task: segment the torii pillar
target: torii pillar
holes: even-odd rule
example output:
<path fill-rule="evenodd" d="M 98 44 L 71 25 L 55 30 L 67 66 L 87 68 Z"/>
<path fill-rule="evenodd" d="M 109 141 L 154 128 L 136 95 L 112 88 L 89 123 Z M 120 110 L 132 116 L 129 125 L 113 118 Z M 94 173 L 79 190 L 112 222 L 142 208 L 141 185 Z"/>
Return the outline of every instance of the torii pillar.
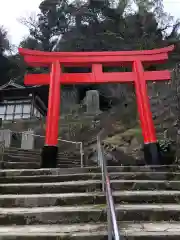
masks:
<path fill-rule="evenodd" d="M 48 110 L 46 126 L 46 134 L 45 145 L 42 152 L 42 167 L 47 168 L 56 167 L 57 163 L 58 143 L 58 127 L 60 104 L 60 84 L 78 84 L 95 83 L 100 84 L 111 83 L 134 82 L 135 86 L 138 109 L 144 141 L 144 154 L 145 162 L 150 165 L 156 165 L 163 164 L 163 160 L 161 157 L 159 146 L 156 136 L 155 129 L 150 108 L 150 104 L 147 90 L 146 81 L 159 81 L 170 80 L 170 73 L 168 70 L 152 71 L 144 71 L 143 65 L 150 65 L 156 63 L 164 63 L 168 58 L 168 52 L 173 50 L 174 46 L 170 46 L 165 48 L 160 49 L 137 51 L 97 52 L 44 52 L 25 49 L 19 49 L 20 54 L 24 56 L 25 61 L 31 66 L 37 66 L 50 67 L 51 71 L 50 74 L 27 74 L 25 77 L 25 84 L 30 85 L 49 85 L 49 95 Z M 84 66 L 92 67 L 92 73 L 63 73 L 61 70 L 61 66 Z M 103 72 L 103 66 L 125 66 L 127 65 L 132 66 L 132 72 Z"/>

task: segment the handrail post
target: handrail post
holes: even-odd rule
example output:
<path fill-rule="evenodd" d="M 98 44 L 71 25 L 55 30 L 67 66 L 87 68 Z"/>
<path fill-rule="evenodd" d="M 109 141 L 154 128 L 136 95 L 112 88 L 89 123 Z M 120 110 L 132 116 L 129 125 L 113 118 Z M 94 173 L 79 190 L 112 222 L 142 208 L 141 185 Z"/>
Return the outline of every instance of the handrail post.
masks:
<path fill-rule="evenodd" d="M 105 192 L 105 179 L 104 174 L 105 176 L 104 172 L 104 169 L 102 159 L 101 153 L 103 153 L 99 150 L 101 149 L 100 138 L 101 137 L 97 136 L 97 148 L 98 160 L 98 164 L 101 169 L 102 179 L 102 192 L 106 193 Z"/>
<path fill-rule="evenodd" d="M 3 141 L 0 143 L 1 155 L 2 169 L 4 169 L 4 159 L 5 145 L 5 141 Z"/>
<path fill-rule="evenodd" d="M 107 207 L 107 216 L 108 230 L 108 240 L 112 240 L 113 238 L 112 231 L 113 233 L 112 223 L 111 216 L 110 205 L 108 200 Z M 106 199 L 108 199 L 108 193 L 106 189 Z"/>

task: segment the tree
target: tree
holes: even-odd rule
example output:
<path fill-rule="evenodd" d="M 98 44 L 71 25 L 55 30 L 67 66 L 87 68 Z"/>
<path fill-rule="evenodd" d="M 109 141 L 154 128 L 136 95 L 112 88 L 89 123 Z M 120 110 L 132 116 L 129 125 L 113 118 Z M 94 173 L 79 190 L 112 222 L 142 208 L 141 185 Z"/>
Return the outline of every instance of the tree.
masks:
<path fill-rule="evenodd" d="M 56 50 L 63 51 L 83 51 L 106 50 L 121 50 L 144 49 L 150 49 L 164 45 L 168 43 L 167 39 L 173 34 L 166 35 L 166 30 L 171 27 L 173 32 L 178 29 L 179 23 L 173 23 L 173 18 L 164 12 L 162 0 L 122 0 L 114 1 L 110 0 L 102 1 L 96 1 L 92 0 L 86 1 L 82 0 L 76 1 L 70 3 L 66 0 L 57 0 L 53 1 L 47 0 L 43 0 L 39 7 L 41 13 L 37 16 L 31 16 L 30 18 L 21 20 L 29 29 L 30 36 L 22 42 L 22 46 L 28 46 L 32 49 L 41 49 L 47 51 L 52 51 L 53 47 L 59 38 L 59 43 Z M 138 10 L 134 11 L 132 8 L 132 2 L 135 2 Z M 176 34 L 176 40 L 178 39 Z"/>
<path fill-rule="evenodd" d="M 41 12 L 37 16 L 33 16 L 33 15 L 28 18 L 23 18 L 19 21 L 23 24 L 28 27 L 29 31 L 29 35 L 27 39 L 23 40 L 24 41 L 20 44 L 23 46 L 29 46 L 30 44 L 31 49 L 40 49 L 46 51 L 51 51 L 59 36 L 60 35 L 65 33 L 68 27 L 69 23 L 69 12 L 68 3 L 66 0 L 54 1 L 45 0 L 40 4 L 39 8 Z"/>
<path fill-rule="evenodd" d="M 2 25 L 0 28 L 0 85 L 1 85 L 9 81 L 10 77 L 10 63 L 8 59 L 5 55 L 5 51 L 9 51 L 10 49 L 10 44 L 8 38 L 8 34 L 4 27 Z"/>
<path fill-rule="evenodd" d="M 105 1 L 89 1 L 88 3 L 83 1 L 77 5 L 77 1 L 72 3 L 74 10 L 71 14 L 74 19 L 74 23 L 64 35 L 63 35 L 59 45 L 59 50 L 79 51 L 108 50 L 115 50 L 150 49 L 168 44 L 164 40 L 167 35 L 165 31 L 170 27 L 173 29 L 178 27 L 177 23 L 174 24 L 172 17 L 165 13 L 163 9 L 162 0 L 152 0 L 154 1 L 146 0 L 147 1 L 134 0 L 138 7 L 138 11 L 134 12 L 131 6 L 132 1 L 125 0 L 116 2 L 116 6 L 112 7 L 112 3 Z"/>
<path fill-rule="evenodd" d="M 32 36 L 28 36 L 28 37 L 21 41 L 19 47 L 24 48 L 28 48 L 33 50 L 38 49 L 40 49 L 38 50 L 42 49 L 41 43 L 36 39 L 31 37 Z"/>
<path fill-rule="evenodd" d="M 0 26 L 0 54 L 3 54 L 6 50 L 10 50 L 10 44 L 8 38 L 8 34 L 7 32 L 3 26 Z"/>

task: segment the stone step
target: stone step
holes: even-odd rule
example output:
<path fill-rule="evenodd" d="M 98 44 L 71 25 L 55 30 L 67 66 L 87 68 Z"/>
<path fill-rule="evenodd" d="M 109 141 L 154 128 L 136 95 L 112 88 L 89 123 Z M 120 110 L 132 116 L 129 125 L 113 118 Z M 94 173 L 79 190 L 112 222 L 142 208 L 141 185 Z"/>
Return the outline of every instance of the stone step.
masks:
<path fill-rule="evenodd" d="M 76 167 L 69 169 L 65 168 L 64 170 L 61 166 L 61 168 L 51 169 L 22 169 L 4 170 L 0 170 L 0 176 L 23 176 L 42 175 L 53 175 L 68 174 L 72 174 L 79 173 L 77 174 L 84 173 L 100 173 L 101 171 L 102 170 L 98 167 L 83 167 L 85 168 Z M 130 172 L 136 174 L 136 172 L 150 172 L 151 170 L 152 169 L 148 166 L 109 166 L 108 168 L 108 172 Z M 163 166 L 158 166 L 154 167 L 155 170 L 151 172 L 158 172 L 156 171 L 163 172 L 179 172 L 180 166 L 176 165 L 172 166 L 162 167 Z"/>
<path fill-rule="evenodd" d="M 22 155 L 27 156 L 31 156 L 36 157 L 41 155 L 41 152 L 40 151 L 36 153 L 27 151 L 15 150 L 5 149 L 4 152 L 6 154 L 14 154 L 12 155 L 16 154 L 14 155 L 24 156 Z"/>
<path fill-rule="evenodd" d="M 18 225 L 53 224 L 71 224 L 86 223 L 107 222 L 107 216 L 106 205 L 86 205 L 84 206 L 80 206 L 66 207 L 48 207 L 26 208 L 0 208 L 0 225 Z M 116 211 L 117 221 L 131 221 L 135 222 L 144 221 L 180 221 L 180 204 L 152 204 L 126 205 L 122 205 L 116 205 Z"/>
<path fill-rule="evenodd" d="M 31 163 L 35 162 L 38 163 L 36 162 L 40 162 L 41 158 L 39 157 L 33 158 L 29 156 L 25 156 L 11 155 L 4 155 L 3 160 L 5 162 L 18 162 L 16 161 L 23 162 L 33 162 Z"/>
<path fill-rule="evenodd" d="M 77 174 L 49 175 L 44 175 L 24 176 L 12 176 L 0 177 L 0 183 L 31 183 L 40 182 L 44 183 L 49 182 L 63 182 L 67 181 L 88 180 L 101 180 L 102 178 L 102 174 L 100 173 L 82 173 L 78 174 L 77 172 Z M 137 173 L 129 172 L 111 172 L 109 175 L 111 180 L 116 180 L 114 179 L 121 180 L 119 179 L 130 180 L 180 180 L 180 173 L 172 172 L 135 172 Z"/>
<path fill-rule="evenodd" d="M 40 163 L 32 162 L 12 162 L 8 161 L 10 162 L 3 162 L 2 167 L 2 169 L 36 169 L 40 168 Z"/>
<path fill-rule="evenodd" d="M 3 158 L 3 161 L 6 162 L 15 162 L 28 163 L 26 162 L 35 163 L 40 163 L 41 161 L 41 157 L 37 158 L 25 157 L 27 156 L 23 157 L 19 157 L 10 155 L 5 155 L 7 156 Z M 79 159 L 67 158 L 65 158 L 61 157 L 63 158 L 58 158 L 57 161 L 59 163 L 66 163 L 64 164 L 71 163 L 80 163 L 81 159 L 80 161 L 80 157 Z"/>
<path fill-rule="evenodd" d="M 102 179 L 102 174 L 91 174 L 86 173 L 88 174 L 84 174 L 60 175 L 47 175 L 29 176 L 22 176 L 4 177 L 0 177 L 0 183 L 40 183 L 57 182 L 73 181 L 84 180 L 90 180 L 95 179 L 99 180 Z M 118 173 L 115 175 L 113 172 L 111 176 L 112 179 L 118 177 Z"/>
<path fill-rule="evenodd" d="M 28 154 L 36 156 L 34 155 L 40 155 L 42 151 L 42 149 L 29 149 L 29 150 L 18 148 L 11 147 L 9 148 L 5 148 L 5 152 L 8 152 L 21 154 L 25 154 L 29 155 Z M 68 153 L 76 155 L 77 154 L 79 154 L 79 148 L 78 148 L 74 150 L 69 152 L 67 151 L 63 152 L 59 151 L 58 154 L 60 155 L 65 153 L 66 154 Z"/>
<path fill-rule="evenodd" d="M 25 158 L 30 159 L 41 159 L 41 155 L 39 154 L 40 155 L 25 154 L 21 153 L 23 154 L 5 152 L 4 155 L 4 159 L 8 159 L 8 157 L 16 158 L 27 159 Z M 61 159 L 61 158 L 68 159 L 77 160 L 75 159 L 80 159 L 80 153 L 79 155 L 71 156 L 73 155 L 66 156 L 62 154 L 58 154 L 58 158 Z"/>
<path fill-rule="evenodd" d="M 9 195 L 4 194 L 0 195 L 0 207 L 10 208 L 17 207 L 37 207 L 60 206 L 76 206 L 78 202 L 78 204 L 86 205 L 95 204 L 106 204 L 105 194 L 101 192 L 85 192 L 83 193 L 62 193 L 54 194 L 50 193 L 46 194 L 15 194 L 7 194 Z M 175 204 L 179 204 L 180 200 L 180 191 L 114 191 L 113 194 L 114 202 L 117 204 L 141 204 L 148 203 Z"/>
<path fill-rule="evenodd" d="M 37 162 L 1 162 L 0 165 L 2 169 L 40 169 L 40 165 L 41 165 L 39 161 L 39 163 Z M 58 162 L 57 165 L 58 168 L 69 168 L 80 167 L 80 162 L 70 163 L 62 162 Z"/>
<path fill-rule="evenodd" d="M 60 168 L 72 168 L 72 169 L 76 167 L 80 167 L 80 163 L 66 163 L 68 164 L 64 163 L 58 163 L 57 167 Z"/>
<path fill-rule="evenodd" d="M 71 193 L 84 192 L 101 191 L 102 187 L 102 181 L 100 180 L 88 180 L 86 181 L 74 181 L 64 182 L 42 183 L 29 183 L 7 184 L 0 184 L 0 190 L 1 194 L 18 194 L 49 193 Z M 116 190 L 180 190 L 180 181 L 153 180 L 112 180 L 111 183 L 111 189 L 115 191 Z"/>
<path fill-rule="evenodd" d="M 10 162 L 14 162 L 29 163 L 39 163 L 37 164 L 41 163 L 41 158 L 37 159 L 25 158 L 16 158 L 9 156 L 11 157 L 9 157 L 5 160 L 4 161 L 5 163 L 8 162 L 6 163 Z M 76 164 L 80 164 L 80 159 L 72 159 L 61 158 L 57 159 L 57 161 L 58 165 L 59 163 L 62 164 L 60 163 L 69 164 L 73 164 L 71 163 L 75 164 L 78 163 Z"/>
<path fill-rule="evenodd" d="M 41 156 L 34 157 L 30 156 L 25 156 L 27 155 L 22 156 L 11 154 L 5 154 L 3 157 L 3 161 L 6 162 L 10 161 L 11 162 L 39 162 L 41 161 Z M 81 157 L 80 156 L 78 157 L 73 157 L 69 156 L 71 157 L 58 156 L 58 157 L 57 161 L 72 162 L 80 162 Z"/>
<path fill-rule="evenodd" d="M 107 236 L 107 225 L 102 223 L 98 223 L 94 224 L 87 224 L 55 225 L 47 225 L 15 226 L 0 226 L 0 234 L 1 240 L 23 239 L 30 240 L 30 239 L 37 240 L 41 239 L 42 240 L 55 240 L 59 239 L 66 240 L 84 240 L 89 239 L 98 240 L 102 239 L 104 240 L 108 239 Z M 143 223 L 121 222 L 119 224 L 120 234 L 123 240 L 137 240 L 135 239 L 142 240 L 151 239 L 158 240 L 164 238 L 171 240 L 178 240 L 180 236 L 180 222 L 149 222 Z"/>
<path fill-rule="evenodd" d="M 5 148 L 4 152 L 6 153 L 4 154 L 15 154 L 23 156 L 23 155 L 30 156 L 35 156 L 33 157 L 40 156 L 41 154 L 41 152 L 42 150 L 37 151 L 31 150 L 15 149 L 17 148 L 13 149 L 9 148 Z M 68 155 L 73 156 L 79 156 L 80 154 L 80 150 L 75 150 L 75 151 L 66 153 L 64 152 L 58 152 L 58 156 L 67 156 L 65 155 L 70 156 Z"/>
<path fill-rule="evenodd" d="M 10 152 L 17 152 L 31 154 L 35 155 L 36 154 L 40 154 L 41 152 L 41 151 L 39 148 L 38 150 L 32 149 L 33 150 L 29 149 L 29 150 L 19 148 L 11 147 L 9 148 L 5 148 L 5 151 Z"/>
<path fill-rule="evenodd" d="M 79 173 L 77 174 L 86 173 L 95 173 L 99 172 L 100 174 L 100 169 L 99 167 L 87 168 L 82 168 L 79 167 L 71 169 L 73 168 L 67 169 L 68 168 L 62 169 L 64 168 L 46 169 L 20 169 L 4 170 L 0 170 L 0 176 L 4 177 L 5 176 L 29 176 L 46 175 L 58 175 L 63 174 L 61 175 L 68 174 L 74 174 Z M 113 170 L 116 170 L 114 167 Z"/>

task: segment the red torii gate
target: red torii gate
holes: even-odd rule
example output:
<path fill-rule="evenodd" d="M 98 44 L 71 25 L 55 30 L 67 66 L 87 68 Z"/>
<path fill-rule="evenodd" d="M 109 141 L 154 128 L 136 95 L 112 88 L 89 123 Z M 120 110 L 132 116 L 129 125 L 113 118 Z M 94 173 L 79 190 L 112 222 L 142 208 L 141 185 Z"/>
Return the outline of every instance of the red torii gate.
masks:
<path fill-rule="evenodd" d="M 19 51 L 28 65 L 36 67 L 47 67 L 51 68 L 51 74 L 29 74 L 25 75 L 25 85 L 50 85 L 49 90 L 49 95 L 48 110 L 46 126 L 46 134 L 45 145 L 42 152 L 42 167 L 56 167 L 56 163 L 58 148 L 58 125 L 60 106 L 60 85 L 63 84 L 108 83 L 133 82 L 135 83 L 135 87 L 138 109 L 141 125 L 144 141 L 144 149 L 145 161 L 149 164 L 160 164 L 161 159 L 157 140 L 151 112 L 146 83 L 146 81 L 170 80 L 170 73 L 168 70 L 154 71 L 144 71 L 143 65 L 148 65 L 156 63 L 162 63 L 168 59 L 168 53 L 174 49 L 174 46 L 170 46 L 165 48 L 160 49 L 136 51 L 119 51 L 97 52 L 46 52 L 24 49 L 20 48 Z M 91 73 L 63 73 L 61 69 L 62 67 L 87 66 L 93 67 Z M 130 64 L 132 67 L 132 72 L 103 72 L 103 66 L 125 66 Z"/>

